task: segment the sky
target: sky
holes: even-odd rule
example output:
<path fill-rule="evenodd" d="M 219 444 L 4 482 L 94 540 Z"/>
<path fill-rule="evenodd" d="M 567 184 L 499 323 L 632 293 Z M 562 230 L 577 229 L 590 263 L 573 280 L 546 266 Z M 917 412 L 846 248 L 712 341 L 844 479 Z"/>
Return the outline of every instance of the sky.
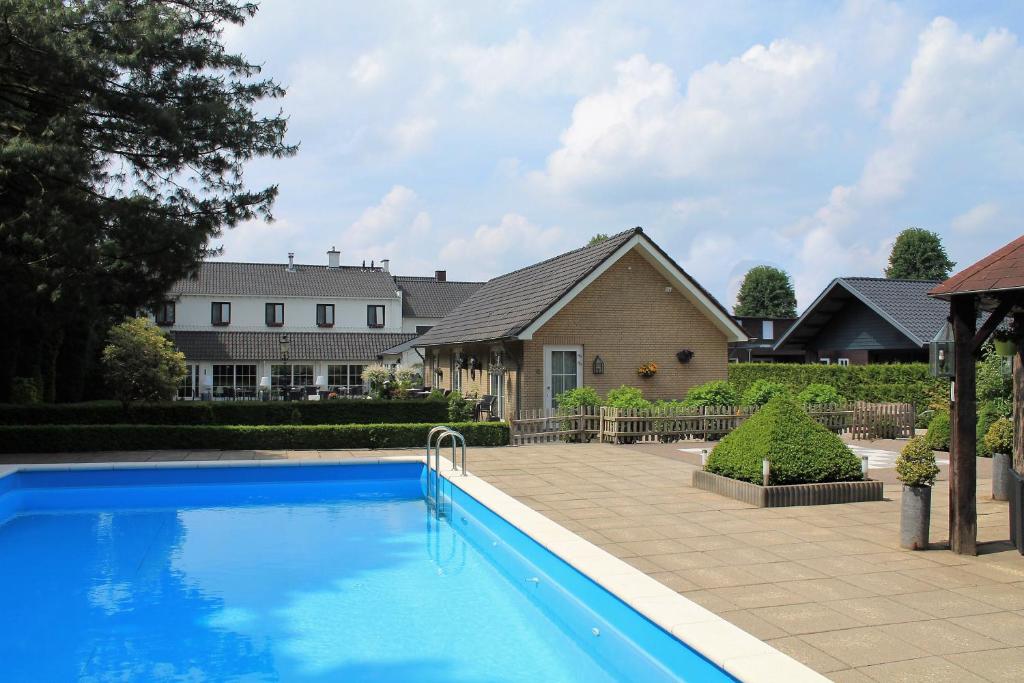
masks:
<path fill-rule="evenodd" d="M 483 280 L 580 246 L 596 233 L 612 234 L 639 225 L 695 278 L 731 309 L 744 273 L 753 265 L 770 264 L 791 273 L 802 311 L 834 276 L 881 276 L 895 235 L 908 226 L 939 232 L 953 260 L 964 267 L 1020 235 L 1024 192 L 1024 3 L 732 1 L 490 2 L 353 2 L 334 0 L 263 0 L 258 15 L 244 26 L 225 29 L 224 41 L 286 87 L 287 97 L 269 104 L 289 116 L 288 142 L 301 144 L 293 159 L 252 161 L 245 174 L 251 186 L 279 185 L 274 222 L 245 222 L 211 242 L 224 247 L 223 260 L 285 262 L 291 250 L 299 263 L 326 264 L 326 250 L 336 245 L 346 265 L 388 258 L 394 273 L 425 276 L 446 268 L 449 279 Z"/>

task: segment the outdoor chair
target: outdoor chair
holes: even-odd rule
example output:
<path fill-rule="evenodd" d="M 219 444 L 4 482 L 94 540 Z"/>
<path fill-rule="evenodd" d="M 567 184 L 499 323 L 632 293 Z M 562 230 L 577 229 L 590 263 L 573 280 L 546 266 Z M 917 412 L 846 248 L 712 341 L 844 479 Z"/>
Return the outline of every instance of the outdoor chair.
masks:
<path fill-rule="evenodd" d="M 493 395 L 484 395 L 477 403 L 475 407 L 476 417 L 477 420 L 482 420 L 482 414 L 486 412 L 488 416 L 488 420 L 492 420 L 494 417 L 494 413 L 496 406 L 497 397 Z"/>

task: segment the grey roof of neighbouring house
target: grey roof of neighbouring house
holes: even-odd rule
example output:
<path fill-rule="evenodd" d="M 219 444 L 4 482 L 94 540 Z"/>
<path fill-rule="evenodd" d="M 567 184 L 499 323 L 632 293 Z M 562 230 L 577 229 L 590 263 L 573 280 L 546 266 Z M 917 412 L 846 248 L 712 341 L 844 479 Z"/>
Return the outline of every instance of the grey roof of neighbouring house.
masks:
<path fill-rule="evenodd" d="M 829 305 L 829 300 L 837 290 L 842 290 L 861 301 L 917 345 L 922 347 L 930 341 L 944 324 L 949 313 L 949 304 L 928 296 L 928 292 L 938 284 L 939 280 L 902 280 L 868 277 L 844 277 L 835 279 L 829 285 L 775 344 L 775 348 L 816 335 L 828 322 L 832 315 L 842 308 L 842 300 L 835 305 Z"/>
<path fill-rule="evenodd" d="M 269 332 L 190 331 L 171 331 L 171 336 L 179 350 L 190 360 L 205 361 L 261 361 L 281 359 L 280 343 L 281 333 Z M 406 333 L 353 333 L 331 332 L 301 332 L 287 334 L 289 341 L 289 360 L 374 360 L 385 350 L 414 339 L 417 335 Z"/>
<path fill-rule="evenodd" d="M 510 338 L 522 332 L 634 236 L 643 235 L 642 228 L 634 228 L 615 235 L 599 243 L 573 250 L 538 263 L 491 279 L 441 321 L 417 340 L 417 346 L 422 346 Z M 728 320 L 732 317 L 705 289 L 686 276 Z M 652 247 L 667 258 L 657 245 L 645 237 Z"/>
<path fill-rule="evenodd" d="M 394 280 L 403 292 L 403 316 L 422 318 L 443 318 L 485 284 L 483 282 L 439 281 L 434 277 L 395 276 Z"/>
<path fill-rule="evenodd" d="M 356 266 L 333 267 L 296 264 L 293 272 L 283 263 L 251 263 L 208 261 L 201 264 L 193 276 L 181 279 L 170 288 L 169 295 L 215 295 L 294 296 L 313 296 L 339 298 L 395 298 L 397 289 L 393 277 L 379 268 L 363 268 Z"/>

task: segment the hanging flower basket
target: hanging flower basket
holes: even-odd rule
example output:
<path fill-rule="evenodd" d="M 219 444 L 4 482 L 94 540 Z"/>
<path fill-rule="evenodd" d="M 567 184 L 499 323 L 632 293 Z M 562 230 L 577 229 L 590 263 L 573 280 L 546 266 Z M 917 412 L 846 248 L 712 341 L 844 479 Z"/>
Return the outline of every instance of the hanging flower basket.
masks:
<path fill-rule="evenodd" d="M 993 342 L 996 354 L 1002 357 L 1013 357 L 1017 352 L 1019 335 L 1015 329 L 997 329 L 993 334 Z"/>
<path fill-rule="evenodd" d="M 656 374 L 657 370 L 657 364 L 652 361 L 644 364 L 640 366 L 637 370 L 637 374 L 641 377 L 648 378 L 652 377 Z"/>

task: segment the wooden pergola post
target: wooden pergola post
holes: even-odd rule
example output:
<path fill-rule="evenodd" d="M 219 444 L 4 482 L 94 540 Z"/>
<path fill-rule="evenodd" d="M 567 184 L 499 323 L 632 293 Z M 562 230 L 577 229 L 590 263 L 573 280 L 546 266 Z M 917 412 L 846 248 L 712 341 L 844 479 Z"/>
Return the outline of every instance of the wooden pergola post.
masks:
<path fill-rule="evenodd" d="M 951 298 L 951 319 L 956 350 L 954 385 L 951 408 L 951 436 L 949 482 L 949 509 L 950 549 L 959 554 L 975 555 L 977 534 L 976 489 L 976 374 L 974 348 L 977 314 L 975 297 L 971 295 L 958 295 Z"/>
<path fill-rule="evenodd" d="M 1020 475 L 1024 475 L 1024 344 L 1020 344 L 1016 353 L 1013 358 L 1012 374 L 1013 378 L 1013 407 L 1014 437 L 1012 458 L 1015 471 Z M 1024 313 L 1016 313 L 1014 317 L 1016 329 L 1024 329 Z"/>

